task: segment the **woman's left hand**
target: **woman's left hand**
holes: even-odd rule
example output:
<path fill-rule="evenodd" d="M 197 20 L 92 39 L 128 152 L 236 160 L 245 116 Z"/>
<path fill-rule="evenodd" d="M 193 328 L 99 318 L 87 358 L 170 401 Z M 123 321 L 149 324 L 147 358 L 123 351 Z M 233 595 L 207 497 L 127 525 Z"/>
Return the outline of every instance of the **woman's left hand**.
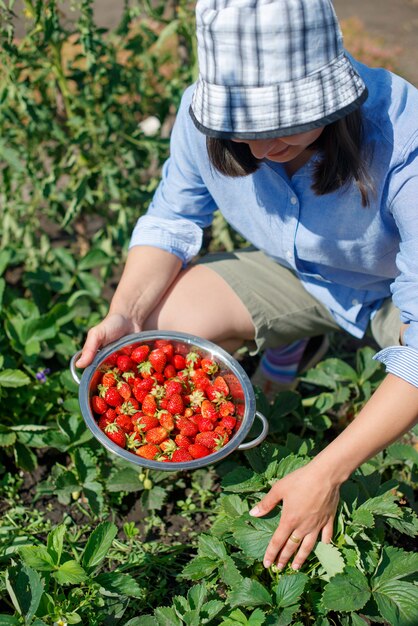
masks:
<path fill-rule="evenodd" d="M 314 547 L 320 532 L 322 541 L 326 543 L 330 542 L 332 537 L 334 520 L 339 498 L 339 484 L 334 483 L 329 472 L 319 471 L 314 460 L 307 465 L 289 474 L 275 483 L 263 499 L 252 509 L 251 514 L 256 517 L 261 517 L 271 511 L 282 500 L 282 510 L 280 522 L 267 548 L 264 558 L 264 566 L 269 567 L 275 562 L 280 569 L 284 568 L 292 556 L 296 553 L 292 563 L 293 569 L 299 569 L 302 565 Z"/>

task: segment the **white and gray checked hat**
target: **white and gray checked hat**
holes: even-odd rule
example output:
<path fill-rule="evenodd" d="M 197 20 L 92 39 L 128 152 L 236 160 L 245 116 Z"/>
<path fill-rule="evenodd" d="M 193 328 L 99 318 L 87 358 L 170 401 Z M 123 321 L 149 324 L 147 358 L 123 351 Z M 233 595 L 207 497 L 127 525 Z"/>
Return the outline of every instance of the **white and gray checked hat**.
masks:
<path fill-rule="evenodd" d="M 362 80 L 345 54 L 340 27 L 330 0 L 198 0 L 196 6 L 196 20 L 199 67 L 199 77 L 194 90 L 190 113 L 197 128 L 208 136 L 221 138 L 256 139 L 284 136 L 308 131 L 338 120 L 357 108 L 367 98 L 367 90 Z"/>

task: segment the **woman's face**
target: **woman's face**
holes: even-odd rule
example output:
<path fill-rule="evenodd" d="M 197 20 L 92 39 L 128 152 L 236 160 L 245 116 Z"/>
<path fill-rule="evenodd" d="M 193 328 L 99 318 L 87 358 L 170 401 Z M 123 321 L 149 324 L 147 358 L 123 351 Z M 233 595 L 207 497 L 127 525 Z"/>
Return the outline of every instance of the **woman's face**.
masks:
<path fill-rule="evenodd" d="M 248 144 L 251 152 L 256 159 L 267 159 L 281 163 L 286 163 L 293 160 L 305 151 L 312 143 L 318 139 L 322 132 L 324 127 L 322 127 L 307 132 L 291 135 L 286 137 L 255 140 L 247 140 L 233 139 L 234 142 Z"/>

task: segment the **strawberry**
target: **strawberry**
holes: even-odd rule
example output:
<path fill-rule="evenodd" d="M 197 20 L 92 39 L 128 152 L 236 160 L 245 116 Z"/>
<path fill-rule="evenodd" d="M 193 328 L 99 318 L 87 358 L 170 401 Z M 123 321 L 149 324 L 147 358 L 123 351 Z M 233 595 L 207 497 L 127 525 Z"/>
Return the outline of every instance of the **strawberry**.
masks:
<path fill-rule="evenodd" d="M 215 426 L 213 420 L 203 416 L 197 419 L 197 426 L 199 430 L 199 432 L 204 432 L 213 431 Z"/>
<path fill-rule="evenodd" d="M 110 387 L 115 386 L 117 382 L 117 378 L 115 373 L 111 371 L 110 371 L 103 373 L 102 381 L 102 385 L 106 387 Z"/>
<path fill-rule="evenodd" d="M 132 391 L 130 385 L 126 382 L 120 381 L 122 382 L 118 382 L 116 387 L 120 394 L 124 400 L 128 400 L 131 396 L 132 395 Z"/>
<path fill-rule="evenodd" d="M 183 449 L 178 449 L 173 452 L 171 459 L 172 462 L 185 462 L 193 460 L 193 458 L 189 452 L 187 450 Z"/>
<path fill-rule="evenodd" d="M 144 344 L 145 345 L 136 346 L 138 347 L 134 348 L 131 354 L 131 358 L 134 362 L 138 364 L 141 363 L 146 360 L 150 352 L 150 348 L 148 345 Z"/>
<path fill-rule="evenodd" d="M 202 417 L 213 421 L 217 419 L 218 418 L 218 414 L 215 406 L 208 400 L 204 400 L 202 403 L 201 407 L 201 411 Z"/>
<path fill-rule="evenodd" d="M 153 388 L 154 382 L 152 378 L 146 378 L 144 379 L 140 379 L 140 382 L 135 382 L 133 388 L 133 395 L 139 402 L 143 401 L 145 397 L 151 390 Z"/>
<path fill-rule="evenodd" d="M 109 367 L 115 367 L 117 363 L 117 359 L 120 353 L 116 352 L 107 357 L 103 363 L 105 365 Z"/>
<path fill-rule="evenodd" d="M 210 449 L 211 451 L 220 449 L 223 445 L 223 439 L 221 434 L 217 432 L 201 432 L 196 435 L 195 443 L 201 444 Z"/>
<path fill-rule="evenodd" d="M 165 381 L 165 379 L 163 373 L 158 372 L 154 372 L 153 377 L 156 381 L 158 384 L 163 385 L 163 384 Z"/>
<path fill-rule="evenodd" d="M 224 377 L 219 375 L 214 379 L 213 383 L 213 387 L 218 391 L 225 397 L 229 396 L 230 391 L 227 383 Z"/>
<path fill-rule="evenodd" d="M 105 413 L 108 408 L 108 405 L 104 398 L 96 395 L 91 397 L 91 402 L 92 408 L 94 412 L 98 414 L 102 414 Z"/>
<path fill-rule="evenodd" d="M 150 352 L 148 359 L 155 371 L 161 374 L 167 362 L 167 357 L 161 348 L 156 348 Z"/>
<path fill-rule="evenodd" d="M 219 413 L 221 417 L 225 417 L 229 415 L 233 415 L 235 412 L 235 406 L 233 402 L 231 401 L 225 401 L 220 404 L 219 409 Z"/>
<path fill-rule="evenodd" d="M 207 398 L 212 402 L 219 404 L 225 401 L 226 397 L 217 389 L 215 387 L 213 384 L 210 384 L 206 386 L 205 391 Z"/>
<path fill-rule="evenodd" d="M 125 414 L 121 414 L 116 417 L 115 422 L 125 433 L 130 433 L 134 430 L 134 425 L 131 418 L 127 415 Z"/>
<path fill-rule="evenodd" d="M 198 369 L 200 366 L 201 360 L 201 356 L 197 352 L 192 350 L 185 356 L 186 367 L 190 369 Z"/>
<path fill-rule="evenodd" d="M 188 451 L 193 458 L 196 459 L 202 458 L 210 454 L 211 454 L 211 450 L 202 444 L 198 443 L 196 443 L 189 446 Z"/>
<path fill-rule="evenodd" d="M 192 379 L 194 389 L 200 390 L 204 391 L 206 387 L 210 384 L 210 380 L 207 374 L 203 370 L 199 369 L 200 370 L 191 370 L 190 375 L 191 381 Z"/>
<path fill-rule="evenodd" d="M 160 409 L 162 409 L 167 410 L 168 400 L 168 398 L 164 397 L 159 401 L 159 405 Z"/>
<path fill-rule="evenodd" d="M 219 422 L 219 426 L 220 426 L 224 428 L 229 432 L 231 433 L 235 427 L 237 421 L 235 417 L 234 417 L 230 415 L 223 417 L 221 421 Z"/>
<path fill-rule="evenodd" d="M 98 423 L 99 428 L 103 430 L 105 429 L 107 425 L 114 422 L 117 415 L 115 412 L 113 416 L 108 415 L 108 411 L 105 412 L 105 413 L 100 416 Z"/>
<path fill-rule="evenodd" d="M 166 396 L 167 398 L 171 396 L 176 393 L 178 394 L 182 394 L 183 390 L 183 383 L 178 379 L 173 377 L 169 380 L 165 381 L 164 385 L 166 392 Z"/>
<path fill-rule="evenodd" d="M 163 371 L 163 375 L 166 380 L 169 379 L 176 377 L 177 371 L 172 363 L 168 363 L 165 367 Z"/>
<path fill-rule="evenodd" d="M 117 361 L 117 365 L 118 369 L 122 372 L 127 372 L 130 370 L 134 369 L 135 365 L 135 362 L 127 355 L 123 354 L 118 357 Z"/>
<path fill-rule="evenodd" d="M 151 393 L 148 393 L 144 398 L 142 404 L 142 412 L 147 415 L 153 416 L 155 415 L 157 410 L 157 406 L 155 398 Z"/>
<path fill-rule="evenodd" d="M 175 424 L 174 419 L 172 414 L 166 410 L 161 410 L 157 412 L 157 419 L 158 417 L 160 423 L 167 431 L 171 431 L 175 428 Z"/>
<path fill-rule="evenodd" d="M 197 390 L 197 389 L 190 394 L 189 393 L 188 399 L 188 403 L 190 406 L 190 408 L 201 407 L 202 403 L 206 399 L 204 394 L 203 391 Z"/>
<path fill-rule="evenodd" d="M 108 438 L 119 446 L 125 449 L 126 443 L 126 434 L 116 423 L 112 423 L 107 425 L 104 431 Z"/>
<path fill-rule="evenodd" d="M 123 398 L 115 387 L 110 387 L 105 393 L 104 398 L 107 403 L 112 407 L 116 407 L 122 404 L 123 402 Z"/>
<path fill-rule="evenodd" d="M 122 412 L 126 414 L 132 416 L 136 414 L 134 413 L 137 413 L 139 409 L 139 405 L 138 401 L 134 398 L 130 398 L 130 399 L 122 404 L 120 408 Z"/>
<path fill-rule="evenodd" d="M 134 451 L 138 448 L 142 441 L 142 438 L 140 434 L 136 432 L 130 433 L 132 434 L 127 435 L 126 446 L 129 450 L 134 450 Z"/>
<path fill-rule="evenodd" d="M 188 418 L 193 416 L 194 415 L 194 411 L 193 408 L 189 407 L 186 407 L 185 411 L 184 411 L 183 415 Z"/>
<path fill-rule="evenodd" d="M 144 432 L 145 433 L 154 428 L 158 427 L 160 424 L 158 420 L 155 416 L 151 416 L 142 414 L 134 420 L 134 426 L 136 431 Z"/>
<path fill-rule="evenodd" d="M 219 371 L 219 365 L 212 359 L 207 358 L 203 358 L 201 361 L 201 367 L 204 372 L 209 375 L 213 375 Z"/>
<path fill-rule="evenodd" d="M 177 434 L 175 438 L 175 442 L 178 447 L 178 448 L 182 448 L 187 449 L 192 443 L 192 442 L 191 438 L 181 434 Z"/>
<path fill-rule="evenodd" d="M 163 427 L 159 426 L 151 429 L 146 433 L 145 438 L 148 443 L 152 443 L 157 445 L 161 443 L 167 439 L 168 435 L 168 431 Z"/>
<path fill-rule="evenodd" d="M 180 418 L 176 420 L 176 425 L 179 430 L 180 434 L 190 437 L 194 437 L 198 432 L 198 428 L 193 422 L 186 418 Z"/>
<path fill-rule="evenodd" d="M 174 354 L 172 358 L 172 362 L 174 366 L 177 371 L 186 369 L 186 361 L 184 357 L 180 354 Z"/>
<path fill-rule="evenodd" d="M 176 444 L 175 444 L 174 440 L 170 439 L 165 439 L 165 440 L 161 442 L 160 447 L 164 453 L 169 455 L 173 453 L 177 448 Z"/>
<path fill-rule="evenodd" d="M 223 378 L 228 386 L 230 394 L 234 400 L 239 400 L 244 401 L 244 393 L 241 385 L 236 376 L 231 372 L 227 373 L 223 374 Z"/>
<path fill-rule="evenodd" d="M 150 443 L 148 443 L 138 448 L 135 452 L 135 454 L 141 457 L 149 460 L 153 460 L 160 452 L 160 451 L 157 445 Z"/>
<path fill-rule="evenodd" d="M 174 415 L 175 414 L 182 414 L 184 410 L 184 404 L 183 399 L 181 395 L 177 393 L 175 393 L 168 399 L 167 406 L 167 410 Z"/>
<path fill-rule="evenodd" d="M 156 383 L 153 387 L 150 393 L 158 400 L 162 399 L 166 395 L 166 391 L 164 386 Z"/>
<path fill-rule="evenodd" d="M 151 376 L 153 372 L 153 369 L 151 364 L 149 360 L 145 361 L 144 361 L 137 365 L 137 369 L 140 374 L 143 378 L 147 378 Z"/>
<path fill-rule="evenodd" d="M 157 339 L 154 343 L 154 348 L 162 349 L 165 354 L 166 354 L 167 360 L 171 360 L 174 354 L 174 347 L 172 343 L 171 343 L 167 340 L 161 339 Z"/>

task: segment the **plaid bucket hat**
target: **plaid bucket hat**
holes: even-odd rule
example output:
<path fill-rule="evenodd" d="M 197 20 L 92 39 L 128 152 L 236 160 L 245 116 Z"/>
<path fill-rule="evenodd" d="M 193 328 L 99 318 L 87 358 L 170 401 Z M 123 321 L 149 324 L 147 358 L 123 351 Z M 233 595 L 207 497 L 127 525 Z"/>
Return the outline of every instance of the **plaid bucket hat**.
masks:
<path fill-rule="evenodd" d="M 192 100 L 190 114 L 197 128 L 207 136 L 222 138 L 257 139 L 285 136 L 308 131 L 338 120 L 360 106 L 367 97 L 367 89 L 345 53 L 340 27 L 330 0 L 198 0 L 196 6 L 196 21 L 199 73 Z"/>

